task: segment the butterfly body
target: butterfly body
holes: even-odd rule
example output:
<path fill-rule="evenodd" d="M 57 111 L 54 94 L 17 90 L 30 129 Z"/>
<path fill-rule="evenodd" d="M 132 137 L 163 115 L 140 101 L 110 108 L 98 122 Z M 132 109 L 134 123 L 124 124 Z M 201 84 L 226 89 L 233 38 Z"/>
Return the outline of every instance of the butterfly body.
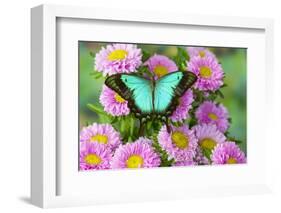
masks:
<path fill-rule="evenodd" d="M 135 115 L 135 116 L 141 120 L 145 117 L 145 120 L 159 119 L 167 122 L 168 117 L 172 114 L 178 105 L 180 97 L 194 84 L 197 79 L 196 75 L 191 72 L 186 71 L 186 72 L 177 71 L 168 74 L 156 80 L 154 78 L 150 79 L 147 79 L 141 76 L 134 74 L 118 74 L 110 76 L 106 79 L 105 83 L 108 87 L 112 89 L 123 98 L 128 101 L 128 105 L 130 109 Z"/>

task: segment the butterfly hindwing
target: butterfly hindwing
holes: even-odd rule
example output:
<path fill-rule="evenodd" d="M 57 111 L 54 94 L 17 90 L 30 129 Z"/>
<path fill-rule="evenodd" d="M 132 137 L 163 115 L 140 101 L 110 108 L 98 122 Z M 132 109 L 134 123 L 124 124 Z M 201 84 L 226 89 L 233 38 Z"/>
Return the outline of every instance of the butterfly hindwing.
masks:
<path fill-rule="evenodd" d="M 194 84 L 197 79 L 196 75 L 191 72 L 186 71 L 186 72 L 177 71 L 166 75 L 156 81 L 154 92 L 154 107 L 155 113 L 160 114 L 167 116 L 171 115 L 177 106 L 178 104 L 178 98 L 179 98 Z"/>
<path fill-rule="evenodd" d="M 105 84 L 116 92 L 122 97 L 126 100 L 128 101 L 130 109 L 135 113 L 147 114 L 151 114 L 153 111 L 153 107 L 152 96 L 153 92 L 152 90 L 151 81 L 148 80 L 139 76 L 132 74 L 118 74 L 110 76 L 106 79 Z"/>

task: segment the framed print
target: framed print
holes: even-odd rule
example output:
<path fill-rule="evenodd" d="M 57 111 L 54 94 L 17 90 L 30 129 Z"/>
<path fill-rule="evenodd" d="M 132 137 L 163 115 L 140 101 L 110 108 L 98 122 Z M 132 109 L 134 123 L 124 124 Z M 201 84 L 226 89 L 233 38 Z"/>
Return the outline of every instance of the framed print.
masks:
<path fill-rule="evenodd" d="M 150 200 L 173 199 L 213 195 L 245 194 L 270 192 L 270 179 L 271 175 L 270 156 L 265 150 L 270 144 L 270 130 L 269 125 L 272 100 L 270 93 L 272 73 L 272 21 L 267 19 L 179 15 L 166 16 L 160 13 L 118 12 L 105 13 L 100 9 L 44 5 L 32 9 L 32 168 L 31 193 L 32 203 L 42 207 L 50 207 Z M 256 115 L 266 123 L 256 122 Z"/>
<path fill-rule="evenodd" d="M 83 41 L 79 41 L 79 128 L 80 132 L 79 147 L 79 167 L 81 171 L 91 170 L 188 166 L 233 164 L 246 163 L 246 62 L 247 48 L 197 47 L 163 45 L 116 43 L 107 43 Z M 232 117 L 228 110 L 233 112 Z"/>

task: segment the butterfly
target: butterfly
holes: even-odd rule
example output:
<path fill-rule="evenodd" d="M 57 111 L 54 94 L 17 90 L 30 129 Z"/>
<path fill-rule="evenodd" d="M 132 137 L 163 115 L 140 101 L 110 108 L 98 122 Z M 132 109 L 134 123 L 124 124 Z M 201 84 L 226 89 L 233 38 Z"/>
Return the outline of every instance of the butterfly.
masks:
<path fill-rule="evenodd" d="M 187 71 L 176 71 L 165 75 L 160 78 L 156 80 L 154 78 L 148 79 L 136 74 L 117 74 L 109 76 L 105 81 L 105 85 L 113 90 L 124 99 L 128 101 L 128 106 L 135 116 L 140 119 L 140 132 L 142 132 L 143 125 L 142 124 L 149 120 L 156 118 L 162 120 L 166 125 L 169 132 L 168 121 L 168 117 L 172 115 L 179 103 L 179 98 L 197 81 L 197 77 L 194 73 Z"/>

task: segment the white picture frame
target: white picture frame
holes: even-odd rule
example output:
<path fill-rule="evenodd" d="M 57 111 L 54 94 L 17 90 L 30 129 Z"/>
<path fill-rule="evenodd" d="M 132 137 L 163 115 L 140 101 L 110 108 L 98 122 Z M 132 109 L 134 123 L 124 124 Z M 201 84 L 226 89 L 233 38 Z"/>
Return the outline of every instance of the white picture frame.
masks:
<path fill-rule="evenodd" d="M 274 134 L 269 134 L 273 131 L 267 125 L 264 138 L 254 137 L 257 141 L 266 140 L 264 146 L 267 151 L 262 157 L 266 159 L 258 169 L 255 164 L 252 168 L 240 166 L 221 169 L 210 167 L 195 171 L 196 175 L 189 178 L 194 178 L 193 187 L 186 185 L 181 191 L 177 185 L 169 185 L 162 190 L 160 183 L 154 187 L 150 186 L 151 191 L 146 196 L 141 189 L 142 185 L 134 190 L 140 193 L 135 196 L 131 196 L 130 186 L 124 186 L 124 191 L 116 191 L 108 195 L 109 189 L 105 187 L 104 193 L 99 196 L 88 195 L 82 190 L 77 194 L 68 192 L 61 194 L 60 185 L 65 184 L 69 187 L 74 184 L 75 178 L 69 177 L 69 181 L 60 177 L 60 173 L 68 172 L 57 165 L 65 161 L 60 155 L 57 142 L 59 133 L 57 129 L 58 113 L 58 92 L 61 82 L 57 77 L 58 63 L 58 35 L 61 30 L 60 20 L 68 20 L 68 26 L 75 20 L 99 21 L 99 24 L 116 20 L 122 27 L 122 23 L 149 24 L 163 26 L 172 28 L 176 26 L 195 26 L 208 29 L 223 29 L 228 32 L 243 30 L 252 30 L 261 34 L 257 42 L 261 42 L 263 52 L 259 55 L 261 66 L 256 82 L 263 82 L 259 90 L 262 95 L 260 102 L 255 99 L 254 92 L 251 88 L 258 86 L 253 83 L 248 88 L 250 111 L 255 103 L 264 102 L 255 112 L 264 114 L 265 123 L 269 124 L 273 113 L 272 106 L 273 101 L 269 91 L 273 86 L 271 82 L 274 77 L 273 72 L 273 21 L 269 19 L 246 18 L 236 17 L 223 17 L 181 14 L 163 14 L 159 12 L 129 11 L 116 11 L 108 9 L 66 6 L 42 5 L 31 9 L 31 29 L 32 79 L 31 128 L 32 132 L 31 155 L 31 200 L 33 204 L 45 208 L 50 207 L 84 205 L 107 203 L 167 199 L 173 199 L 203 196 L 262 193 L 271 191 L 271 180 L 272 174 L 270 160 L 270 141 Z M 218 173 L 227 175 L 230 169 L 238 173 L 244 171 L 251 169 L 263 177 L 256 177 L 252 184 L 248 181 L 238 181 L 231 185 L 227 182 L 217 185 L 200 185 L 195 177 L 215 169 Z M 156 171 L 152 170 L 141 171 L 143 175 L 139 180 L 152 177 L 159 178 L 168 176 L 167 170 Z M 114 173 L 101 172 L 96 178 L 109 180 Z M 173 176 L 168 177 L 172 178 L 189 175 L 176 168 Z M 248 128 L 253 128 L 255 113 L 249 114 Z M 253 156 L 259 157 L 261 144 L 257 142 L 257 148 L 253 147 Z M 127 181 L 138 174 L 133 171 L 121 171 L 126 172 Z M 90 177 L 84 174 L 81 180 L 88 182 Z M 69 38 L 79 39 L 74 32 Z M 120 177 L 120 170 L 113 175 Z M 74 187 L 68 191 L 80 191 Z M 246 179 L 251 177 L 248 171 Z M 72 26 L 66 30 L 73 30 Z M 70 81 L 67 77 L 64 82 Z M 268 110 L 265 111 L 265 104 Z M 170 191 L 172 195 L 167 195 Z M 153 40 L 159 43 L 161 41 Z"/>

